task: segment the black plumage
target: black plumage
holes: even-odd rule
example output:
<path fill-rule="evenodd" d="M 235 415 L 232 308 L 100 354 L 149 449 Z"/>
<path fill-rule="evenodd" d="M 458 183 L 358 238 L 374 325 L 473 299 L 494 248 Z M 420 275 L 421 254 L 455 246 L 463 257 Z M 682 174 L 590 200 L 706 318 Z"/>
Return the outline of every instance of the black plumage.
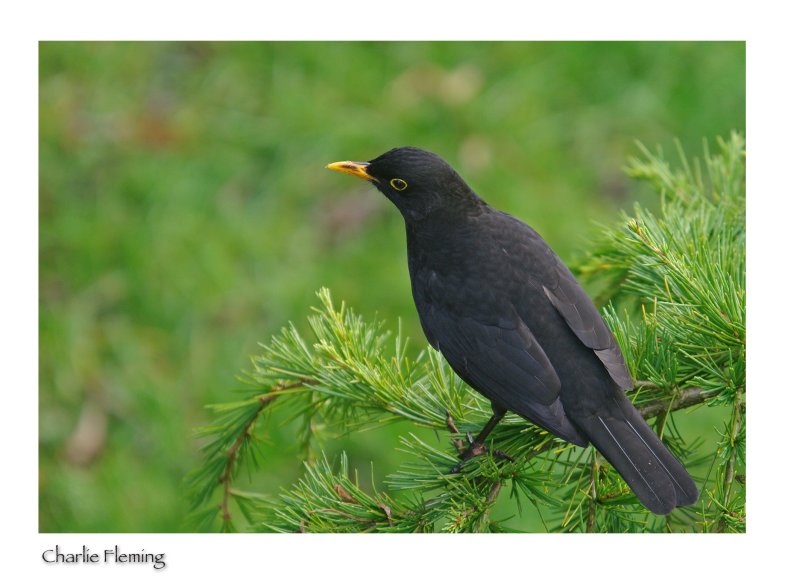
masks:
<path fill-rule="evenodd" d="M 417 148 L 405 147 L 392 150 L 368 162 L 338 162 L 327 167 L 369 180 L 401 211 L 406 223 L 408 261 L 413 297 L 424 333 L 432 346 L 439 350 L 460 377 L 492 402 L 495 415 L 464 456 L 468 459 L 508 409 L 564 439 L 583 447 L 591 442 L 618 471 L 647 508 L 659 515 L 695 502 L 699 494 L 692 478 L 662 443 L 624 394 L 633 384 L 616 339 L 583 289 L 562 261 L 533 229 L 515 217 L 494 209 L 477 196 L 449 164 L 434 154 Z"/>

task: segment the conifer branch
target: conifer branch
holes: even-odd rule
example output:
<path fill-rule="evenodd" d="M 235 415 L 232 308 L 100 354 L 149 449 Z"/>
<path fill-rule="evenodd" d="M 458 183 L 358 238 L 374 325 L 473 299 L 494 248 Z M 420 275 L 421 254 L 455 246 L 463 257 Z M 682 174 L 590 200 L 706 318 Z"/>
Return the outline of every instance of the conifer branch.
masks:
<path fill-rule="evenodd" d="M 726 463 L 723 490 L 723 502 L 726 506 L 730 501 L 732 485 L 736 474 L 735 466 L 738 456 L 735 443 L 739 435 L 740 425 L 742 414 L 741 392 L 738 392 L 734 404 L 733 415 L 731 429 L 731 442 L 732 451 Z"/>
<path fill-rule="evenodd" d="M 717 391 L 705 389 L 699 387 L 677 388 L 673 387 L 673 391 L 674 395 L 650 401 L 644 404 L 635 405 L 645 419 L 649 419 L 655 417 L 664 418 L 658 422 L 663 423 L 666 419 L 668 413 L 696 406 L 701 404 L 715 397 L 718 393 Z"/>
<path fill-rule="evenodd" d="M 685 161 L 676 169 L 646 150 L 629 165 L 629 174 L 652 184 L 664 196 L 659 216 L 638 207 L 616 227 L 608 229 L 577 270 L 597 295 L 609 297 L 604 316 L 619 342 L 638 388 L 628 394 L 645 418 L 657 418 L 658 432 L 683 460 L 703 461 L 674 428 L 672 413 L 701 405 L 724 405 L 732 411 L 717 453 L 716 484 L 705 487 L 703 506 L 678 509 L 668 520 L 646 513 L 619 476 L 595 455 L 562 441 L 510 413 L 486 441 L 489 452 L 466 463 L 459 474 L 451 475 L 462 433 L 477 433 L 491 414 L 488 402 L 464 385 L 439 353 L 429 347 L 411 358 L 400 328 L 393 339 L 380 322 L 368 322 L 343 305 L 336 307 L 328 290 L 319 291 L 320 305 L 309 318 L 310 340 L 291 324 L 264 346 L 248 377 L 250 392 L 244 400 L 213 406 L 216 422 L 197 433 L 207 438 L 204 463 L 188 477 L 200 529 L 221 520 L 223 530 L 233 530 L 232 499 L 252 529 L 301 532 L 366 531 L 500 531 L 507 529 L 490 516 L 506 485 L 521 510 L 534 506 L 546 527 L 572 531 L 653 531 L 696 529 L 744 531 L 745 322 L 744 265 L 744 140 L 736 134 L 719 143 L 719 154 L 705 153 L 705 172 Z M 337 469 L 324 457 L 306 465 L 306 475 L 278 496 L 234 489 L 234 481 L 242 467 L 256 468 L 260 451 L 259 420 L 267 411 L 301 417 L 306 430 L 313 422 L 324 426 L 325 434 L 338 434 L 403 421 L 413 430 L 399 442 L 410 460 L 383 482 L 389 491 L 365 492 L 342 454 Z M 434 430 L 447 440 L 435 446 L 416 433 Z M 496 458 L 491 451 L 500 451 L 517 459 L 511 462 Z M 215 495 L 222 498 L 214 509 L 202 509 Z M 635 303 L 620 316 L 616 309 Z M 306 433 L 301 444 L 311 444 Z"/>
<path fill-rule="evenodd" d="M 250 436 L 250 431 L 264 409 L 275 400 L 278 394 L 283 391 L 301 386 L 304 381 L 297 381 L 293 383 L 275 385 L 269 393 L 257 398 L 258 404 L 251 416 L 245 421 L 239 434 L 226 452 L 227 457 L 220 481 L 222 488 L 222 500 L 220 506 L 221 515 L 224 526 L 228 526 L 232 519 L 228 504 L 232 494 L 231 488 L 234 472 L 241 449 Z"/>

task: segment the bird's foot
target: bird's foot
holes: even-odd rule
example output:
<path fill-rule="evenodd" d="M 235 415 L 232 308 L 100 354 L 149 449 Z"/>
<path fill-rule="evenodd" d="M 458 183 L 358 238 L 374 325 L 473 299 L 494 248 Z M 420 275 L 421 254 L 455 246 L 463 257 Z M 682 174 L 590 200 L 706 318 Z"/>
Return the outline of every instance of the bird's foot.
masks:
<path fill-rule="evenodd" d="M 488 450 L 483 442 L 478 441 L 474 441 L 468 432 L 466 435 L 470 445 L 467 449 L 459 454 L 460 462 L 450 470 L 450 474 L 458 473 L 466 462 L 473 458 L 487 453 Z M 494 450 L 491 452 L 493 457 L 513 462 L 514 458 L 501 451 Z M 459 445 L 456 445 L 457 449 L 460 451 Z"/>

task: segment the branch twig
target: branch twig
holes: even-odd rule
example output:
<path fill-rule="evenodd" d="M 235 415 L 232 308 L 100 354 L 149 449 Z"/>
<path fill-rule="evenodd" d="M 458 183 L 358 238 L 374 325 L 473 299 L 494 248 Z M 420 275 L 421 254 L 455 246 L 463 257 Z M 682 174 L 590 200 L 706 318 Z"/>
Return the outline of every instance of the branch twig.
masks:
<path fill-rule="evenodd" d="M 700 404 L 718 395 L 718 391 L 704 389 L 699 387 L 691 387 L 679 390 L 674 396 L 649 402 L 637 407 L 639 411 L 645 419 L 648 419 L 661 414 L 678 410 Z"/>
<path fill-rule="evenodd" d="M 730 430 L 731 453 L 726 464 L 723 485 L 723 490 L 722 505 L 729 514 L 729 505 L 734 479 L 736 475 L 737 450 L 736 446 L 736 442 L 739 436 L 741 424 L 741 419 L 743 410 L 742 391 L 737 389 L 735 397 Z M 726 524 L 724 518 L 720 517 L 717 532 L 724 532 Z"/>
<path fill-rule="evenodd" d="M 229 500 L 231 496 L 231 488 L 233 477 L 233 473 L 238 455 L 242 446 L 249 436 L 252 427 L 261 414 L 264 409 L 276 399 L 278 392 L 312 382 L 312 381 L 301 380 L 273 387 L 269 393 L 258 398 L 259 404 L 252 416 L 245 424 L 241 432 L 226 453 L 227 457 L 224 469 L 220 479 L 223 489 L 223 493 L 220 508 L 223 521 L 228 523 L 231 519 L 229 507 Z"/>

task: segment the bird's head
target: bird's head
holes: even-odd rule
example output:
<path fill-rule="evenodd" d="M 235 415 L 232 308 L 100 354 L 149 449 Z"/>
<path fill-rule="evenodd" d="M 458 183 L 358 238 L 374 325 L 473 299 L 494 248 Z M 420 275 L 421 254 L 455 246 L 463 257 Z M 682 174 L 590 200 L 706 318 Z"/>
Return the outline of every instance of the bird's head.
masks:
<path fill-rule="evenodd" d="M 343 161 L 329 164 L 327 168 L 356 176 L 369 181 L 397 206 L 407 221 L 419 220 L 435 211 L 458 211 L 466 207 L 472 207 L 482 202 L 452 167 L 438 155 L 415 147 L 399 147 L 391 150 L 368 162 Z"/>

